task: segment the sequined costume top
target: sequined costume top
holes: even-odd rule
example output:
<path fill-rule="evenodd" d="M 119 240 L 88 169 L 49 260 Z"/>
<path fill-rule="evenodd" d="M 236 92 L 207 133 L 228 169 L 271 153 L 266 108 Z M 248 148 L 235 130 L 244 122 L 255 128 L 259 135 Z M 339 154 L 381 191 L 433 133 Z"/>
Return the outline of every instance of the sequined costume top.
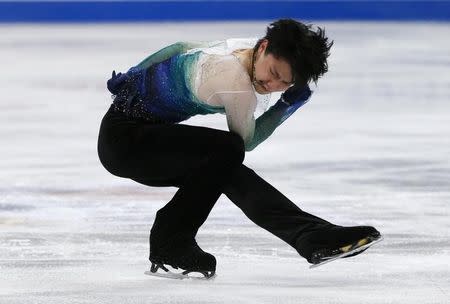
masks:
<path fill-rule="evenodd" d="M 195 115 L 201 115 L 221 113 L 226 115 L 229 130 L 240 135 L 244 140 L 246 151 L 250 151 L 272 134 L 275 129 L 309 99 L 310 93 L 309 89 L 303 101 L 290 105 L 286 103 L 281 99 L 255 120 L 255 112 L 258 102 L 253 85 L 247 72 L 238 59 L 232 53 L 235 49 L 252 48 L 256 44 L 256 39 L 228 39 L 230 40 L 206 43 L 196 43 L 180 42 L 169 46 L 151 55 L 116 79 L 121 80 L 111 85 L 108 81 L 108 89 L 115 95 L 114 104 L 116 109 L 124 112 L 132 117 L 167 123 L 176 123 L 186 120 Z"/>

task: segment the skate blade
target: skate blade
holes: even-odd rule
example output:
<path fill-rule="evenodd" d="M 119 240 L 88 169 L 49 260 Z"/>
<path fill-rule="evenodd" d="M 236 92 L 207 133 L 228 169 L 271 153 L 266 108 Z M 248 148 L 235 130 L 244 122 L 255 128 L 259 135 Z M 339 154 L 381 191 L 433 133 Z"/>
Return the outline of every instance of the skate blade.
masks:
<path fill-rule="evenodd" d="M 161 268 L 155 269 L 154 267 L 149 270 L 144 272 L 144 274 L 152 276 L 160 277 L 165 278 L 182 280 L 186 279 L 193 280 L 211 280 L 215 278 L 216 274 L 211 271 L 206 272 L 193 271 L 189 272 L 182 270 L 173 268 L 167 265 L 163 265 L 165 269 Z"/>
<path fill-rule="evenodd" d="M 384 239 L 382 235 L 380 237 L 369 242 L 368 243 L 366 238 L 359 241 L 357 245 L 362 245 L 361 246 L 354 249 L 337 255 L 332 257 L 328 258 L 321 262 L 316 264 L 310 265 L 309 268 L 316 268 L 325 264 L 333 261 L 359 252 L 364 250 L 381 241 Z M 351 247 L 352 246 L 345 246 L 340 249 L 345 251 L 345 250 Z"/>

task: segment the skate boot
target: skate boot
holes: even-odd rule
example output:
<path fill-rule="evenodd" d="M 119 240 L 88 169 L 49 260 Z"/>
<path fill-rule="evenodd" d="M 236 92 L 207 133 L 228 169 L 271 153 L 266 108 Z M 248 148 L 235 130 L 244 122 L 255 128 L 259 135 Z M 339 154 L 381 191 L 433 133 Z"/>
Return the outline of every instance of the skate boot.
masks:
<path fill-rule="evenodd" d="M 214 277 L 216 268 L 216 260 L 214 256 L 202 250 L 198 245 L 193 236 L 180 234 L 174 237 L 166 238 L 165 239 L 153 237 L 153 232 L 150 238 L 150 262 L 152 263 L 150 271 L 147 271 L 146 274 L 177 279 L 209 279 Z"/>
<path fill-rule="evenodd" d="M 382 236 L 374 227 L 368 226 L 363 226 L 345 227 L 332 225 L 327 227 L 307 233 L 296 241 L 296 246 L 297 250 L 301 256 L 305 257 L 311 265 L 310 269 L 330 262 L 342 258 L 352 257 L 361 253 L 369 247 L 382 240 Z"/>

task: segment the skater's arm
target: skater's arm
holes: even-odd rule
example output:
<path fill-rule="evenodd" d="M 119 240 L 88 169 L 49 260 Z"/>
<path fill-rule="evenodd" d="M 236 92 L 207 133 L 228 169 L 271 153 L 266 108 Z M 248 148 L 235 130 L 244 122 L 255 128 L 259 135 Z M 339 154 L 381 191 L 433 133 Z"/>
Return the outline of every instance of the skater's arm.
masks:
<path fill-rule="evenodd" d="M 152 65 L 163 61 L 168 59 L 173 56 L 183 53 L 190 49 L 197 47 L 201 47 L 202 43 L 186 42 L 177 42 L 162 49 L 151 55 L 146 58 L 135 67 L 140 68 L 146 68 Z"/>
<path fill-rule="evenodd" d="M 259 117 L 256 120 L 254 134 L 251 141 L 247 143 L 246 148 L 247 151 L 251 151 L 257 146 L 268 138 L 273 132 L 279 126 L 303 105 L 309 101 L 311 94 L 309 87 L 306 87 L 299 92 L 295 92 L 295 96 L 292 96 L 291 92 L 287 92 L 270 108 Z"/>
<path fill-rule="evenodd" d="M 268 138 L 274 131 L 281 124 L 305 103 L 298 103 L 291 105 L 289 105 L 280 100 L 262 115 L 255 120 L 253 113 L 254 113 L 256 105 L 256 100 L 252 100 L 251 96 L 246 96 L 249 98 L 235 101 L 225 101 L 225 107 L 227 118 L 227 123 L 230 131 L 237 133 L 243 138 L 246 151 L 251 151 Z M 235 94 L 235 97 L 241 97 L 245 94 Z"/>
<path fill-rule="evenodd" d="M 239 70 L 243 67 L 231 68 L 221 71 L 219 80 L 215 81 L 210 78 L 207 85 L 214 88 L 214 93 L 206 100 L 215 99 L 224 107 L 226 115 L 229 130 L 238 134 L 243 138 L 246 151 L 251 151 L 270 136 L 279 125 L 280 125 L 288 118 L 299 108 L 308 101 L 311 94 L 309 87 L 288 89 L 276 103 L 268 110 L 255 120 L 254 115 L 257 104 L 257 99 L 254 93 L 251 81 L 247 75 Z M 225 79 L 230 81 L 223 81 Z"/>
<path fill-rule="evenodd" d="M 253 92 L 242 92 L 231 94 L 222 94 L 222 101 L 225 108 L 229 130 L 238 134 L 243 138 L 246 151 L 251 151 L 270 136 L 279 125 L 280 125 L 296 111 L 300 107 L 307 102 L 308 98 L 302 102 L 297 102 L 293 104 L 289 104 L 281 99 L 276 102 L 272 107 L 255 120 L 254 115 L 256 107 L 256 98 Z"/>
<path fill-rule="evenodd" d="M 196 92 L 199 99 L 210 105 L 223 107 L 226 117 L 228 127 L 230 131 L 239 135 L 243 140 L 246 148 L 251 141 L 255 127 L 255 122 L 254 113 L 256 109 L 257 101 L 253 90 L 251 81 L 244 68 L 234 56 L 215 56 L 214 55 L 206 58 L 200 68 L 199 73 L 201 75 L 199 84 Z"/>
<path fill-rule="evenodd" d="M 151 55 L 146 58 L 136 66 L 130 68 L 127 73 L 124 74 L 113 71 L 112 76 L 107 82 L 108 89 L 112 94 L 116 95 L 123 87 L 123 85 L 131 81 L 133 73 L 140 70 L 145 69 L 153 65 L 168 59 L 175 55 L 183 53 L 190 49 L 197 47 L 201 47 L 202 43 L 180 42 L 176 43 L 168 46 Z"/>
<path fill-rule="evenodd" d="M 225 109 L 228 127 L 230 131 L 238 134 L 243 139 L 246 151 L 248 151 L 254 135 L 255 127 L 255 122 L 254 113 L 256 109 L 256 97 L 252 91 L 243 92 L 228 94 L 223 94 L 222 98 Z"/>
<path fill-rule="evenodd" d="M 283 99 L 279 99 L 272 107 L 256 119 L 254 135 L 252 139 L 248 144 L 246 148 L 250 151 L 264 141 L 273 133 L 275 129 L 279 126 L 304 104 L 309 100 L 307 99 L 302 102 L 297 102 L 291 105 L 283 101 Z"/>
<path fill-rule="evenodd" d="M 224 73 L 227 77 L 224 79 L 231 79 L 234 84 L 228 87 L 221 85 L 219 90 L 218 90 L 209 98 L 218 100 L 218 103 L 224 107 L 229 130 L 240 135 L 244 142 L 246 151 L 253 138 L 255 127 L 255 121 L 254 114 L 257 104 L 257 99 L 252 89 L 250 79 L 247 77 L 243 77 L 244 73 L 236 73 L 232 76 L 229 71 Z"/>

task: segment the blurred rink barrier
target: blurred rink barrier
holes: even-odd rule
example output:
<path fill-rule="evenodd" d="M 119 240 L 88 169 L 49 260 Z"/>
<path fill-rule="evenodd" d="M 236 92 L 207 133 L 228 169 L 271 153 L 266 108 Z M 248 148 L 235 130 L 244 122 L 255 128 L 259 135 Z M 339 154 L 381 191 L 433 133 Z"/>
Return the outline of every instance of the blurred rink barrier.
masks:
<path fill-rule="evenodd" d="M 344 0 L 249 0 L 245 1 L 229 0 L 224 1 L 212 0 L 183 0 L 175 1 L 171 0 L 111 1 L 95 1 L 83 0 L 61 1 L 56 0 L 38 1 L 8 1 L 0 0 L 0 22 L 109 22 L 186 21 L 269 20 L 284 17 L 315 20 L 349 20 L 412 21 L 450 21 L 450 0 L 383 0 L 379 1 L 363 0 L 348 1 Z"/>

